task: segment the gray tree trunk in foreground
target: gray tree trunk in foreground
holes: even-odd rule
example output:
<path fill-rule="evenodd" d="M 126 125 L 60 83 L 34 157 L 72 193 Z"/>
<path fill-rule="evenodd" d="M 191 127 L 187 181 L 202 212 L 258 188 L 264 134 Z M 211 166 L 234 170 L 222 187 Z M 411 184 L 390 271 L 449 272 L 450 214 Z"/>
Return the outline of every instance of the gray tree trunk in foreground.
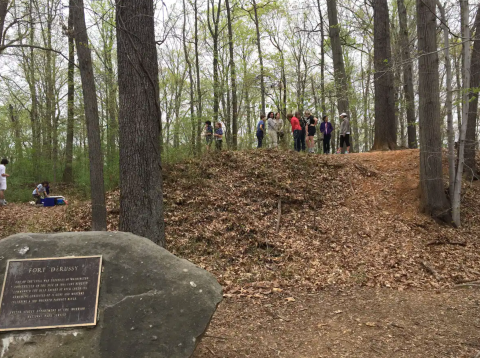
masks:
<path fill-rule="evenodd" d="M 418 48 L 420 55 L 418 59 L 419 73 L 419 118 L 420 140 L 420 179 L 421 201 L 423 211 L 437 219 L 451 223 L 450 206 L 444 191 L 442 161 L 441 122 L 439 96 L 439 68 L 436 37 L 436 23 L 435 8 L 435 0 L 417 0 L 417 20 Z"/>
<path fill-rule="evenodd" d="M 103 157 L 101 149 L 98 109 L 95 84 L 91 54 L 85 21 L 84 6 L 83 0 L 72 0 L 73 5 L 75 41 L 77 49 L 82 86 L 86 121 L 89 152 L 92 213 L 92 230 L 97 231 L 101 231 L 106 230 L 107 226 L 106 221 L 106 212 L 104 182 L 103 171 Z"/>
<path fill-rule="evenodd" d="M 413 65 L 410 56 L 410 50 L 406 8 L 403 0 L 397 0 L 398 12 L 399 17 L 400 35 L 401 56 L 403 71 L 404 89 L 407 120 L 407 128 L 408 148 L 417 148 L 416 120 L 415 111 L 415 102 L 413 80 Z"/>
<path fill-rule="evenodd" d="M 154 29 L 154 3 L 150 0 L 119 0 L 116 4 L 116 9 L 119 97 L 120 182 L 120 230 L 133 233 L 145 237 L 162 246 L 165 245 L 163 206 L 162 175 L 160 148 L 161 112 L 160 114 L 157 53 Z"/>
<path fill-rule="evenodd" d="M 453 127 L 453 115 L 452 92 L 452 76 L 450 56 L 449 45 L 449 35 L 444 8 L 441 4 L 439 0 L 435 0 L 440 13 L 440 18 L 442 22 L 443 34 L 443 41 L 445 62 L 446 74 L 446 86 L 447 90 L 446 99 L 447 122 L 448 142 L 449 164 L 449 192 L 450 198 L 453 198 L 455 177 L 456 158 L 454 146 L 455 135 Z"/>
<path fill-rule="evenodd" d="M 479 93 L 469 92 L 469 99 L 468 122 L 467 128 L 465 147 L 465 174 L 469 177 L 476 176 L 478 179 L 478 174 L 475 157 L 477 140 L 476 135 L 478 104 L 478 99 Z M 480 87 L 480 5 L 479 3 L 475 20 L 475 32 L 473 50 L 471 55 L 470 80 L 470 88 L 476 88 Z"/>
<path fill-rule="evenodd" d="M 470 77 L 470 66 L 471 62 L 470 51 L 470 41 L 469 12 L 468 0 L 461 0 L 461 21 L 463 44 L 462 43 L 463 65 L 463 80 L 462 103 L 462 120 L 459 137 L 458 162 L 455 180 L 455 185 L 452 198 L 451 199 L 453 222 L 458 228 L 461 224 L 461 217 L 460 213 L 461 205 L 461 194 L 464 164 L 465 144 L 465 140 L 468 123 L 469 99 Z"/>
<path fill-rule="evenodd" d="M 392 65 L 390 38 L 389 13 L 387 0 L 374 0 L 374 65 L 375 111 L 375 133 L 373 150 L 393 150 L 397 148 L 396 140 L 397 134 L 396 128 L 395 111 L 394 74 L 393 76 Z"/>

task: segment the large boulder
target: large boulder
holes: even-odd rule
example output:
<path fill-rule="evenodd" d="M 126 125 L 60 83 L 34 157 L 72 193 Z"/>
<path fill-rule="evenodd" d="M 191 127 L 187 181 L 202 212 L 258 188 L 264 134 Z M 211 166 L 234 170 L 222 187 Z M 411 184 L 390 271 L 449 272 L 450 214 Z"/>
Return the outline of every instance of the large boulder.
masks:
<path fill-rule="evenodd" d="M 103 268 L 100 290 L 98 323 L 94 328 L 51 329 L 9 332 L 0 332 L 0 358 L 131 358 L 190 357 L 206 329 L 222 297 L 222 288 L 211 274 L 188 261 L 177 257 L 146 239 L 129 233 L 113 232 L 86 232 L 82 233 L 40 234 L 16 234 L 0 241 L 0 281 L 3 285 L 7 260 L 35 258 L 103 255 Z"/>

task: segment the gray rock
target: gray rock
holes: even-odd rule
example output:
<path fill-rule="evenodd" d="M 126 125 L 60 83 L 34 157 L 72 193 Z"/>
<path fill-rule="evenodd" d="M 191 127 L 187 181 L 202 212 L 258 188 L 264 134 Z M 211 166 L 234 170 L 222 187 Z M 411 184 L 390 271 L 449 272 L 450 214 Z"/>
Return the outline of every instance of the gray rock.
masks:
<path fill-rule="evenodd" d="M 83 233 L 43 234 L 16 234 L 0 241 L 0 253 L 4 256 L 0 263 L 0 282 L 3 283 L 7 260 L 52 257 L 103 255 L 104 271 L 102 275 L 99 304 L 99 319 L 95 328 L 84 328 L 37 330 L 0 333 L 0 358 L 131 358 L 190 357 L 206 329 L 222 297 L 222 288 L 211 274 L 187 261 L 176 257 L 148 240 L 128 233 L 112 232 L 87 232 Z M 22 255 L 17 248 L 29 247 L 29 251 Z"/>

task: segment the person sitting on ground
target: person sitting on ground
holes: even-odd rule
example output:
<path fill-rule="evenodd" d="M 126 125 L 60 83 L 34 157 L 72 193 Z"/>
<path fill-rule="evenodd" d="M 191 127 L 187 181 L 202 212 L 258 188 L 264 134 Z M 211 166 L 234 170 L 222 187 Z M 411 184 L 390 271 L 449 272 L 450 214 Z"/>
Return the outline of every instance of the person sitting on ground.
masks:
<path fill-rule="evenodd" d="M 206 142 L 207 151 L 210 150 L 211 145 L 213 140 L 213 128 L 211 124 L 211 121 L 206 121 L 205 123 L 205 127 L 204 134 Z"/>
<path fill-rule="evenodd" d="M 257 128 L 256 135 L 258 142 L 257 148 L 261 148 L 265 132 L 265 114 L 261 114 L 259 122 L 257 124 Z M 272 114 L 273 117 L 273 112 L 271 112 Z"/>
<path fill-rule="evenodd" d="M 4 194 L 6 189 L 7 189 L 7 179 L 10 175 L 6 173 L 6 168 L 5 166 L 10 162 L 5 158 L 1 160 L 0 169 L 0 206 L 3 206 L 7 204 Z"/>
<path fill-rule="evenodd" d="M 36 204 L 41 204 L 41 199 L 49 196 L 46 191 L 46 187 L 50 186 L 48 181 L 44 181 L 36 187 L 32 193 L 32 195 L 36 200 Z"/>
<path fill-rule="evenodd" d="M 214 133 L 215 141 L 215 147 L 217 151 L 221 151 L 222 149 L 223 132 L 222 128 L 222 124 L 219 122 L 218 121 L 215 125 L 215 135 Z"/>
<path fill-rule="evenodd" d="M 340 126 L 340 145 L 337 151 L 337 154 L 340 154 L 344 144 L 345 143 L 347 147 L 345 154 L 349 154 L 350 146 L 349 136 L 350 134 L 350 125 L 349 121 L 348 116 L 345 112 L 340 115 L 340 119 L 344 119 L 343 120 Z"/>
<path fill-rule="evenodd" d="M 333 126 L 329 121 L 327 115 L 323 116 L 323 122 L 322 122 L 320 127 L 320 131 L 323 135 L 323 150 L 324 154 L 330 154 L 330 148 L 331 134 L 333 131 Z"/>
<path fill-rule="evenodd" d="M 315 152 L 314 147 L 314 138 L 316 131 L 316 126 L 318 121 L 319 120 L 312 115 L 311 116 L 311 112 L 307 111 L 306 110 L 305 114 L 307 130 L 307 143 L 308 151 L 309 153 L 313 153 Z"/>
<path fill-rule="evenodd" d="M 291 123 L 294 142 L 294 150 L 298 152 L 300 152 L 301 148 L 301 141 L 302 129 L 300 125 L 299 120 L 296 116 L 292 116 L 294 115 L 290 113 L 288 115 L 287 113 L 287 118 L 290 122 Z"/>

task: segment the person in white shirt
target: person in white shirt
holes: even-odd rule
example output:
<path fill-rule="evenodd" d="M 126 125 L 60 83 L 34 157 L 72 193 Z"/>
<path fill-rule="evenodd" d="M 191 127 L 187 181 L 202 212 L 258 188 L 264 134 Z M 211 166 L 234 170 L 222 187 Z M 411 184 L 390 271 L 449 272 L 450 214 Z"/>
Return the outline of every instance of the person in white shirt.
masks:
<path fill-rule="evenodd" d="M 41 204 L 41 200 L 42 196 L 45 197 L 49 197 L 49 196 L 46 191 L 46 185 L 47 187 L 49 183 L 48 181 L 44 181 L 36 187 L 32 193 L 33 196 L 36 200 L 36 204 Z"/>
<path fill-rule="evenodd" d="M 7 188 L 7 178 L 10 175 L 6 173 L 6 168 L 5 166 L 10 162 L 5 158 L 1 160 L 0 169 L 0 206 L 6 205 L 7 203 L 6 204 L 4 193 Z"/>

